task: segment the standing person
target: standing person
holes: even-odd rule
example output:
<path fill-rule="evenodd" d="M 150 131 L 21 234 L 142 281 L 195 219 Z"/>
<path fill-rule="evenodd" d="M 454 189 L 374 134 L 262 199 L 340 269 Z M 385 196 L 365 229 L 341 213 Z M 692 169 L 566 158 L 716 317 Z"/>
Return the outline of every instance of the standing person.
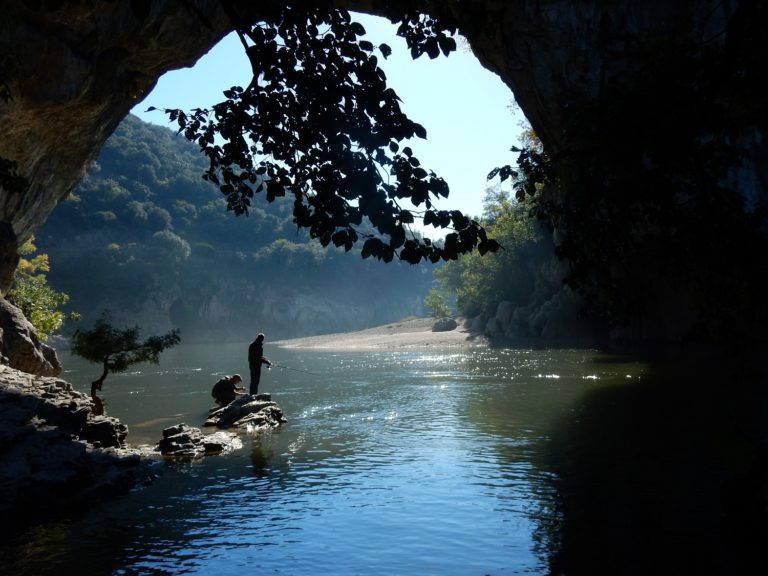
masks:
<path fill-rule="evenodd" d="M 251 378 L 250 385 L 250 394 L 255 396 L 258 392 L 258 388 L 260 380 L 261 370 L 261 364 L 267 364 L 270 368 L 272 364 L 263 354 L 263 342 L 265 337 L 263 333 L 259 333 L 254 341 L 249 345 L 248 354 L 248 358 Z"/>

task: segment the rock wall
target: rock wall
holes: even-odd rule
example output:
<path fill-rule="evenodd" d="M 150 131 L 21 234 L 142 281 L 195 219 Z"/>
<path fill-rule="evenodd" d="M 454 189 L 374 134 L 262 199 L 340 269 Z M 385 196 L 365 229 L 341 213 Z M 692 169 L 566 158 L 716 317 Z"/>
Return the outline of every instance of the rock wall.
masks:
<path fill-rule="evenodd" d="M 564 342 L 594 344 L 605 340 L 608 329 L 592 319 L 582 316 L 583 301 L 577 293 L 563 282 L 567 272 L 567 266 L 553 256 L 528 271 L 535 278 L 531 288 L 523 299 L 501 301 L 490 313 L 479 315 L 471 319 L 471 329 L 475 332 L 483 334 L 496 342 L 520 343 L 539 342 L 554 345 Z"/>
<path fill-rule="evenodd" d="M 148 94 L 164 71 L 191 65 L 228 31 L 228 23 L 217 1 L 135 3 L 120 1 L 95 4 L 83 1 L 63 3 L 35 3 L 12 1 L 3 4 L 3 21 L 0 27 L 0 82 L 11 98 L 6 102 L 0 101 L 0 156 L 17 164 L 17 172 L 27 180 L 27 187 L 18 193 L 3 189 L 0 199 L 0 221 L 11 225 L 19 246 L 24 243 L 81 178 L 87 165 L 94 160 L 102 144 L 133 106 Z M 146 13 L 135 9 L 140 4 L 146 8 Z M 7 282 L 0 289 L 4 293 L 8 287 Z"/>
<path fill-rule="evenodd" d="M 0 299 L 0 364 L 6 364 L 24 372 L 46 376 L 57 376 L 61 371 L 61 365 L 54 349 L 41 342 L 38 337 L 34 328 L 19 309 L 3 298 Z"/>

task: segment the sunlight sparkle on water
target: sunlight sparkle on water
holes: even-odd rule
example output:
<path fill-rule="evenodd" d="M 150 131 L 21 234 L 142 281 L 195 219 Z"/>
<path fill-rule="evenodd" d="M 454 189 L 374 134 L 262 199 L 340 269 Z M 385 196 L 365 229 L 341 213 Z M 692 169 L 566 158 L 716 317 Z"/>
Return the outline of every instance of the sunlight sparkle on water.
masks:
<path fill-rule="evenodd" d="M 343 576 L 383 574 L 463 576 L 467 574 L 548 574 L 549 530 L 559 512 L 548 438 L 557 437 L 559 422 L 586 419 L 579 399 L 596 386 L 640 378 L 642 366 L 599 363 L 586 353 L 492 349 L 473 351 L 440 350 L 321 353 L 280 350 L 270 352 L 274 360 L 315 373 L 311 378 L 293 371 L 272 373 L 267 381 L 289 422 L 273 434 L 241 436 L 243 448 L 184 467 L 171 466 L 152 489 L 138 491 L 68 526 L 72 542 L 90 542 L 72 550 L 97 566 L 101 555 L 117 558 L 112 563 L 148 573 L 237 574 L 246 566 L 258 573 Z M 142 441 L 154 442 L 169 425 L 182 421 L 201 423 L 210 404 L 210 389 L 222 370 L 232 373 L 243 357 L 242 345 L 223 345 L 208 353 L 209 365 L 195 347 L 181 348 L 160 374 L 147 369 L 108 386 L 110 406 Z M 98 571 L 83 571 L 74 566 L 72 572 L 92 576 Z M 88 365 L 71 362 L 85 376 Z"/>
<path fill-rule="evenodd" d="M 300 433 L 291 443 L 289 443 L 286 449 L 288 456 L 288 464 L 291 464 L 292 460 L 291 458 L 297 454 L 302 450 L 306 443 L 306 436 L 304 433 Z"/>
<path fill-rule="evenodd" d="M 316 414 L 327 412 L 336 408 L 338 408 L 338 406 L 334 404 L 329 405 L 321 406 L 312 406 L 304 410 L 299 416 L 304 417 L 312 416 Z"/>

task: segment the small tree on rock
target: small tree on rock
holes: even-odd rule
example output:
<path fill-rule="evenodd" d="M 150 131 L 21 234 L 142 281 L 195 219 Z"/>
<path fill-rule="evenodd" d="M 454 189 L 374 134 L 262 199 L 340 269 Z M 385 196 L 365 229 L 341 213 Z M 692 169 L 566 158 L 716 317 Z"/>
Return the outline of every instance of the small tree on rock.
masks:
<path fill-rule="evenodd" d="M 180 343 L 179 331 L 175 329 L 162 336 L 152 336 L 143 341 L 139 340 L 139 326 L 121 329 L 117 329 L 111 325 L 109 313 L 104 312 L 90 330 L 76 330 L 72 339 L 72 353 L 94 363 L 100 363 L 103 369 L 100 377 L 91 383 L 91 396 L 97 400 L 96 392 L 101 390 L 103 383 L 109 372 L 119 373 L 126 371 L 129 366 L 144 362 L 159 364 L 159 356 L 162 351 Z"/>

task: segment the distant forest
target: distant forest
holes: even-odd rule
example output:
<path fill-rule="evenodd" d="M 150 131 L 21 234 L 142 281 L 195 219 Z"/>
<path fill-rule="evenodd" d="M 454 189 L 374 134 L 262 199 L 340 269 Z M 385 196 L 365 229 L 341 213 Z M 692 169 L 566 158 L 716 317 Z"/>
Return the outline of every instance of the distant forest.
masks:
<path fill-rule="evenodd" d="M 89 326 L 103 310 L 109 310 L 116 324 L 138 325 L 149 334 L 179 327 L 183 341 L 246 340 L 263 330 L 271 339 L 351 330 L 395 321 L 406 316 L 424 314 L 423 301 L 431 286 L 434 267 L 393 262 L 387 264 L 332 247 L 324 248 L 292 223 L 292 201 L 284 198 L 269 204 L 264 197 L 255 197 L 249 216 L 237 216 L 227 211 L 224 196 L 200 177 L 208 164 L 197 148 L 173 131 L 128 116 L 110 138 L 78 187 L 59 205 L 35 237 L 39 251 L 50 255 L 50 285 L 71 297 L 66 309 L 82 314 L 80 325 Z"/>

